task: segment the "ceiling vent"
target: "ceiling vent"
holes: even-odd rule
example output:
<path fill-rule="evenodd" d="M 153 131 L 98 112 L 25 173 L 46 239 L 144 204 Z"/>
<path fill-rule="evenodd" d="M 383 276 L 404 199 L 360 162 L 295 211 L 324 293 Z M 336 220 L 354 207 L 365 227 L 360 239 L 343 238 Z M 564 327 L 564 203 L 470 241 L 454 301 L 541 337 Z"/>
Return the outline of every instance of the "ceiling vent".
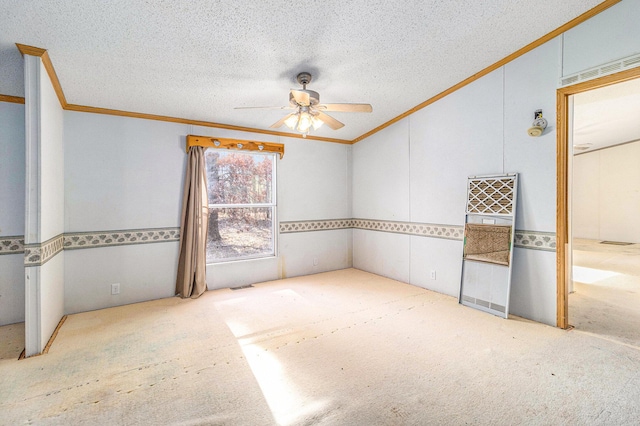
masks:
<path fill-rule="evenodd" d="M 616 72 L 640 66 L 640 53 L 623 59 L 618 60 L 596 67 L 574 74 L 562 77 L 561 82 L 562 87 L 570 85 L 615 73 Z"/>

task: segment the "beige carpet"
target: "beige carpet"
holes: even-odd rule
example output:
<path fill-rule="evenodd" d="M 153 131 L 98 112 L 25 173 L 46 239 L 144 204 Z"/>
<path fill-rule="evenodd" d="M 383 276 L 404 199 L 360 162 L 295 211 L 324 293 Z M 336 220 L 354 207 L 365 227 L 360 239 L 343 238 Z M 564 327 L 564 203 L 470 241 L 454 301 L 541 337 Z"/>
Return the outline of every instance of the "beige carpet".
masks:
<path fill-rule="evenodd" d="M 640 347 L 640 243 L 624 246 L 601 244 L 597 241 L 580 239 L 574 242 L 574 293 L 569 295 L 569 322 L 579 330 Z"/>
<path fill-rule="evenodd" d="M 3 424 L 206 425 L 388 425 L 471 424 L 503 425 L 528 424 L 637 424 L 640 414 L 640 350 L 574 331 L 568 332 L 516 318 L 506 320 L 456 304 L 456 299 L 349 268 L 341 271 L 260 284 L 248 289 L 207 292 L 198 300 L 167 299 L 68 316 L 48 354 L 20 361 L 0 360 L 0 420 Z"/>
<path fill-rule="evenodd" d="M 0 327 L 0 360 L 9 359 L 17 360 L 21 353 L 22 353 L 25 346 L 25 333 L 24 322 L 7 325 Z"/>

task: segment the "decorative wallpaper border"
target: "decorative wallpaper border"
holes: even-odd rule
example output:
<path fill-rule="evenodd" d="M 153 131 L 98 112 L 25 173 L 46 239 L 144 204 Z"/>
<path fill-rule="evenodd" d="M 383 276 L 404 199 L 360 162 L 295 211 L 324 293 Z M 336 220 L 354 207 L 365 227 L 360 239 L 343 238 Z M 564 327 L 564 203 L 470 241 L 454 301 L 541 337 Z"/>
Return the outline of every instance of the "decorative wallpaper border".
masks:
<path fill-rule="evenodd" d="M 0 255 L 11 254 L 19 254 L 24 252 L 24 236 L 5 236 L 0 238 Z"/>
<path fill-rule="evenodd" d="M 59 234 L 59 235 L 39 244 L 26 244 L 24 247 L 24 262 L 25 266 L 39 266 L 44 264 L 63 250 L 64 234 Z"/>
<path fill-rule="evenodd" d="M 153 228 L 151 229 L 141 229 L 114 231 L 85 232 L 61 234 L 45 242 L 38 244 L 24 244 L 24 236 L 14 236 L 0 237 L 0 255 L 19 254 L 24 253 L 25 266 L 38 266 L 45 263 L 63 250 L 138 244 L 175 241 L 179 241 L 180 228 Z"/>
<path fill-rule="evenodd" d="M 464 227 L 455 225 L 435 224 L 408 222 L 386 221 L 379 220 L 359 219 L 353 219 L 355 229 L 373 230 L 378 231 L 404 234 L 416 236 L 421 236 L 457 240 L 462 240 L 464 235 Z"/>
<path fill-rule="evenodd" d="M 279 234 L 289 233 L 306 232 L 327 230 L 348 229 L 353 227 L 353 219 L 336 219 L 332 220 L 299 221 L 281 222 L 279 224 Z"/>
<path fill-rule="evenodd" d="M 514 239 L 514 246 L 522 248 L 547 251 L 556 251 L 556 234 L 552 232 L 517 230 L 516 229 Z"/>
<path fill-rule="evenodd" d="M 280 222 L 279 230 L 281 234 L 303 232 L 356 228 L 361 229 L 421 236 L 459 240 L 463 239 L 463 227 L 461 226 L 392 221 L 373 220 L 367 219 L 340 219 L 336 220 L 298 221 Z"/>
<path fill-rule="evenodd" d="M 180 228 L 151 228 L 115 231 L 83 232 L 62 234 L 42 244 L 33 244 L 25 245 L 23 236 L 0 237 L 0 255 L 25 253 L 25 265 L 41 265 L 53 257 L 63 249 L 80 249 L 163 242 L 180 241 Z M 345 229 L 359 229 L 462 241 L 464 237 L 463 226 L 456 225 L 436 224 L 365 219 L 334 219 L 332 220 L 300 221 L 279 222 L 279 230 L 280 234 Z M 515 230 L 514 247 L 547 251 L 556 251 L 556 237 L 554 232 Z"/>
<path fill-rule="evenodd" d="M 297 221 L 280 222 L 279 230 L 281 234 L 351 228 L 409 235 L 462 241 L 464 237 L 464 227 L 459 225 L 433 224 L 411 222 L 389 221 L 366 219 L 340 219 L 338 220 Z M 554 232 L 515 230 L 514 247 L 547 251 L 556 251 L 556 237 Z"/>
<path fill-rule="evenodd" d="M 70 233 L 64 234 L 64 249 L 79 249 L 126 245 L 152 243 L 174 241 L 179 241 L 180 235 L 180 228 L 153 228 L 149 229 L 140 229 L 116 231 L 86 232 Z"/>

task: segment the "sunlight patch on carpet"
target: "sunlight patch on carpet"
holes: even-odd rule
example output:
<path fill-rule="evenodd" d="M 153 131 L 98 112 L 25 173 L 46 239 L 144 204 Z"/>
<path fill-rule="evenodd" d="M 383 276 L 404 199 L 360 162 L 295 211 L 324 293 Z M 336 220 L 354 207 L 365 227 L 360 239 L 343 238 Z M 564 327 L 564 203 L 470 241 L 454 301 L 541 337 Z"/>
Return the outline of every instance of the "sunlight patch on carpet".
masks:
<path fill-rule="evenodd" d="M 617 276 L 622 275 L 615 272 L 604 270 L 577 266 L 573 266 L 573 280 L 587 284 L 596 284 L 601 281 Z"/>
<path fill-rule="evenodd" d="M 321 412 L 327 405 L 327 401 L 314 401 L 310 403 L 304 397 L 296 388 L 295 384 L 288 378 L 285 370 L 274 354 L 259 345 L 242 345 L 242 349 L 253 373 L 260 387 L 274 418 L 279 425 L 290 425 L 297 424 L 300 419 L 310 416 L 315 412 Z"/>

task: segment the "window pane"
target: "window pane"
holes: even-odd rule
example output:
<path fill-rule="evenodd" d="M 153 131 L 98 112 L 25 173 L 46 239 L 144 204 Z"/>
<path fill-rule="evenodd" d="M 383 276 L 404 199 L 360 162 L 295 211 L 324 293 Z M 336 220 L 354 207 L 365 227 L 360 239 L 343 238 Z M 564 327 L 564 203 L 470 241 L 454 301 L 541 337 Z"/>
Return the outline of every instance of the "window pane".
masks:
<path fill-rule="evenodd" d="M 272 203 L 272 191 L 273 163 L 275 156 L 242 152 L 232 152 L 217 150 L 207 150 L 206 155 L 209 204 L 247 204 Z"/>
<path fill-rule="evenodd" d="M 246 257 L 256 257 L 274 254 L 273 217 L 273 207 L 257 207 L 253 208 L 209 208 L 209 223 L 207 247 L 207 262 L 209 263 Z"/>

